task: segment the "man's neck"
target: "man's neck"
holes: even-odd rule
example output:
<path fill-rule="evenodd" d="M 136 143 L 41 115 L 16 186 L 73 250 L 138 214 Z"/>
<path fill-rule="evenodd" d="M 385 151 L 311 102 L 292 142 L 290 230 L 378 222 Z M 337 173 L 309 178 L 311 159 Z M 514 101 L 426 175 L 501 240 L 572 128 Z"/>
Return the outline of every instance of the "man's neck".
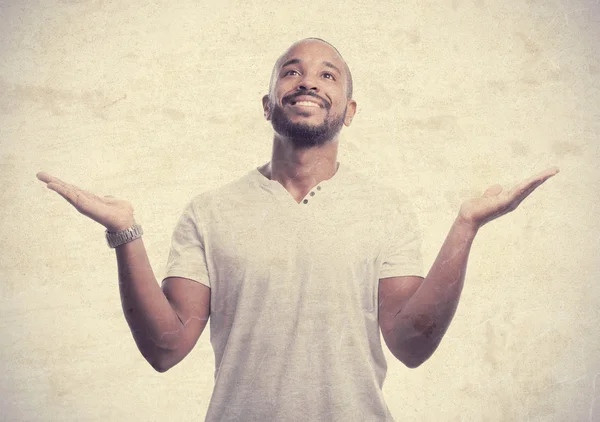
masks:
<path fill-rule="evenodd" d="M 261 172 L 267 177 L 280 183 L 296 198 L 305 196 L 309 191 L 323 180 L 327 180 L 334 176 L 337 171 L 337 162 L 338 142 L 337 138 L 322 146 L 306 149 L 296 149 L 287 141 L 275 136 L 271 162 L 261 167 Z"/>

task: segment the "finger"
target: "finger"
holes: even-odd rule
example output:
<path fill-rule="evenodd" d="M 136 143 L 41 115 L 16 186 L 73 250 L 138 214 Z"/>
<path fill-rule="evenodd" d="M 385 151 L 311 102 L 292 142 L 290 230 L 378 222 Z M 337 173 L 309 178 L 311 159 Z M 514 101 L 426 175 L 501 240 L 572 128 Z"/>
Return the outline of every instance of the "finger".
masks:
<path fill-rule="evenodd" d="M 44 172 L 40 172 L 36 175 L 39 180 L 40 180 L 46 183 L 53 183 L 65 185 L 69 185 L 69 184 L 56 177 Z"/>
<path fill-rule="evenodd" d="M 56 177 L 44 172 L 40 172 L 35 176 L 40 180 L 46 183 L 48 188 L 60 194 L 64 197 L 64 195 L 70 192 L 74 195 L 75 194 L 82 196 L 86 196 L 90 197 L 95 196 L 89 192 L 82 189 L 72 184 L 67 183 Z"/>
<path fill-rule="evenodd" d="M 558 166 L 552 166 L 544 171 L 543 173 L 548 173 L 552 175 L 552 176 L 557 174 L 561 171 L 560 170 Z"/>
<path fill-rule="evenodd" d="M 553 176 L 556 175 L 559 171 L 558 167 L 554 166 L 547 169 L 535 175 L 528 179 L 524 182 L 531 182 L 539 180 L 544 181 Z"/>
<path fill-rule="evenodd" d="M 60 185 L 69 188 L 75 189 L 79 189 L 79 188 L 75 186 L 65 182 L 58 178 L 47 173 L 43 172 L 39 172 L 36 176 L 40 180 L 48 184 Z"/>
<path fill-rule="evenodd" d="M 524 193 L 527 192 L 531 193 L 530 189 L 532 186 L 536 188 L 550 178 L 557 174 L 559 171 L 558 167 L 551 167 L 529 178 L 518 184 L 511 190 L 511 194 L 514 194 L 515 196 L 519 196 Z"/>
<path fill-rule="evenodd" d="M 534 184 L 530 186 L 526 189 L 520 192 L 516 197 L 511 203 L 511 209 L 516 209 L 524 199 L 526 199 L 537 187 L 543 183 L 543 181 L 539 181 L 541 182 Z"/>
<path fill-rule="evenodd" d="M 36 175 L 37 178 L 41 181 L 47 183 L 51 182 L 56 179 L 55 177 L 45 172 L 38 172 Z"/>
<path fill-rule="evenodd" d="M 106 195 L 101 198 L 101 199 L 104 203 L 109 204 L 114 204 L 118 202 L 118 201 L 114 196 L 110 195 Z"/>
<path fill-rule="evenodd" d="M 48 177 L 52 177 L 50 175 L 44 172 L 40 172 L 36 173 L 36 178 L 37 178 L 42 181 L 46 182 Z"/>
<path fill-rule="evenodd" d="M 71 185 L 52 182 L 47 184 L 48 188 L 56 192 L 81 212 L 85 212 L 89 207 L 93 200 L 96 199 L 94 195 Z"/>
<path fill-rule="evenodd" d="M 494 185 L 486 189 L 486 190 L 483 194 L 484 198 L 485 197 L 495 196 L 501 193 L 503 189 L 502 186 L 497 184 L 498 185 Z"/>
<path fill-rule="evenodd" d="M 509 209 L 514 210 L 519 206 L 521 202 L 525 199 L 536 189 L 543 183 L 548 179 L 545 178 L 527 186 L 526 188 L 514 193 L 510 202 Z"/>
<path fill-rule="evenodd" d="M 54 191 L 64 198 L 70 201 L 74 201 L 77 195 L 76 190 L 69 186 L 59 182 L 55 181 L 51 181 L 47 183 L 47 188 Z"/>

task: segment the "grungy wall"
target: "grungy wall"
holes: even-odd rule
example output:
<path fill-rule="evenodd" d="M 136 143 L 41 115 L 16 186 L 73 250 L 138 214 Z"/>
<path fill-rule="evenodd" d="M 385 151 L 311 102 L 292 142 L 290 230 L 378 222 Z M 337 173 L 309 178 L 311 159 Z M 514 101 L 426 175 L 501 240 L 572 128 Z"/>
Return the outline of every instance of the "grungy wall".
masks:
<path fill-rule="evenodd" d="M 105 245 L 102 227 L 80 215 L 34 177 L 41 169 L 102 195 L 110 194 L 133 202 L 157 278 L 161 279 L 175 222 L 192 196 L 236 178 L 270 159 L 272 129 L 262 116 L 261 102 L 274 61 L 292 42 L 310 35 L 326 39 L 339 49 L 353 71 L 358 112 L 351 127 L 341 132 L 340 161 L 412 196 L 423 229 L 425 265 L 430 267 L 462 201 L 498 182 L 507 186 L 555 164 L 562 172 L 538 189 L 518 210 L 483 228 L 475 241 L 463 295 L 454 321 L 435 355 L 421 367 L 410 371 L 388 353 L 389 371 L 384 390 L 393 416 L 399 421 L 600 421 L 599 191 L 600 129 L 600 6 L 596 0 L 517 0 L 369 1 L 205 1 L 3 0 L 0 4 L 0 229 L 3 238 L 0 270 L 0 419 L 8 421 L 202 421 L 212 392 L 214 361 L 207 328 L 193 352 L 179 365 L 165 374 L 155 373 L 137 351 L 120 308 L 114 252 Z"/>

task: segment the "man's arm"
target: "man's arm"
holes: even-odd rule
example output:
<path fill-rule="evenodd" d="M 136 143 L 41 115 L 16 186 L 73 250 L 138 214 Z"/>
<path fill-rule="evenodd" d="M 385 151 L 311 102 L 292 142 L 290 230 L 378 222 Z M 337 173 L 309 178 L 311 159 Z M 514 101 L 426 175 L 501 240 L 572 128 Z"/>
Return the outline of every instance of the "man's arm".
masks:
<path fill-rule="evenodd" d="M 153 273 L 141 238 L 132 242 L 116 247 L 118 265 L 120 294 L 124 314 L 139 350 L 152 367 L 160 372 L 164 372 L 177 364 L 192 350 L 207 324 L 210 312 L 210 288 L 193 280 L 175 277 L 165 279 L 161 290 Z"/>
<path fill-rule="evenodd" d="M 509 191 L 504 191 L 497 185 L 488 188 L 481 198 L 475 198 L 464 203 L 442 246 L 436 259 L 425 279 L 418 277 L 396 277 L 381 279 L 379 285 L 379 321 L 384 339 L 392 354 L 410 368 L 416 368 L 432 355 L 440 343 L 455 313 L 463 286 L 470 249 L 477 232 L 484 224 L 514 210 L 534 190 L 545 181 L 557 173 L 559 169 L 551 168 L 519 184 Z"/>
<path fill-rule="evenodd" d="M 475 234 L 468 226 L 461 225 L 457 220 L 453 225 L 434 263 L 425 279 L 418 277 L 396 277 L 381 279 L 379 284 L 380 324 L 384 339 L 392 354 L 410 368 L 417 367 L 431 356 L 441 341 L 456 311 L 463 285 L 469 251 Z"/>
<path fill-rule="evenodd" d="M 194 281 L 182 278 L 169 278 L 165 280 L 161 289 L 152 270 L 142 239 L 140 238 L 116 247 L 120 289 L 123 311 L 139 350 L 149 363 L 159 372 L 164 372 L 182 360 L 194 346 L 205 327 L 210 314 L 210 288 Z M 123 230 L 134 225 L 133 208 L 128 202 L 110 197 L 99 197 L 60 180 L 45 173 L 38 173 L 37 178 L 46 183 L 48 188 L 56 192 L 69 202 L 82 214 L 101 224 L 112 232 Z"/>

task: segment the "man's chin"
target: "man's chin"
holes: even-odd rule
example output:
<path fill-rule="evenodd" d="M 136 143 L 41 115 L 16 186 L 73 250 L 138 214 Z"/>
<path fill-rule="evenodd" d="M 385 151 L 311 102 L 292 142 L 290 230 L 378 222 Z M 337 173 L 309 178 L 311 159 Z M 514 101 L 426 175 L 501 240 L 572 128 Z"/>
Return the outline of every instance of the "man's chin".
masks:
<path fill-rule="evenodd" d="M 305 125 L 313 127 L 323 126 L 326 122 L 325 117 L 316 115 L 312 113 L 297 113 L 292 116 L 288 116 L 287 120 L 289 125 Z"/>
<path fill-rule="evenodd" d="M 340 130 L 342 125 L 341 121 L 334 125 L 329 124 L 325 118 L 317 116 L 315 114 L 308 112 L 306 117 L 295 113 L 291 116 L 280 109 L 275 111 L 272 117 L 271 122 L 275 131 L 281 136 L 290 140 L 293 145 L 298 148 L 308 148 L 323 145 L 336 137 Z"/>
<path fill-rule="evenodd" d="M 307 122 L 302 123 L 296 123 L 288 124 L 285 131 L 288 137 L 300 137 L 317 138 L 326 135 L 329 129 L 322 124 L 311 124 Z"/>

